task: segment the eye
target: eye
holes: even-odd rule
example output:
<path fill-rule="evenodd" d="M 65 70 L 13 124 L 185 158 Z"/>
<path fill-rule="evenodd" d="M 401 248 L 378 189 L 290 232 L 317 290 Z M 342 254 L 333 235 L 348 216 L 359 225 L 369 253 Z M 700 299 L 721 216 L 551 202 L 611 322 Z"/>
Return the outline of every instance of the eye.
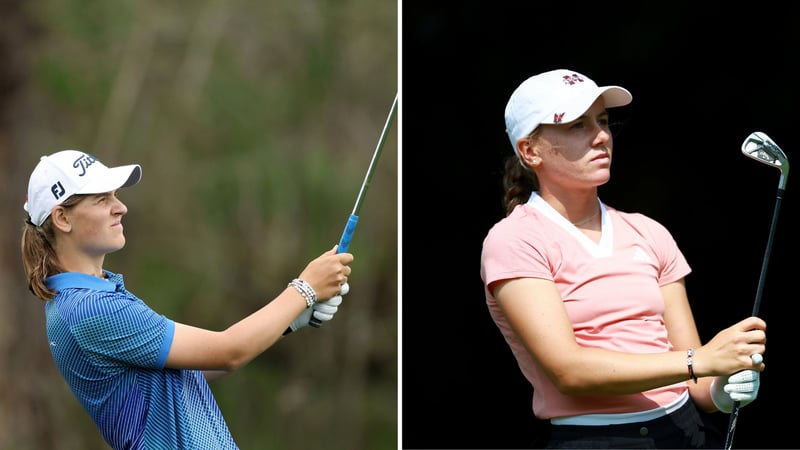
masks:
<path fill-rule="evenodd" d="M 98 194 L 94 196 L 94 203 L 98 204 L 102 204 L 108 202 L 112 194 L 108 193 L 104 193 L 106 194 Z"/>

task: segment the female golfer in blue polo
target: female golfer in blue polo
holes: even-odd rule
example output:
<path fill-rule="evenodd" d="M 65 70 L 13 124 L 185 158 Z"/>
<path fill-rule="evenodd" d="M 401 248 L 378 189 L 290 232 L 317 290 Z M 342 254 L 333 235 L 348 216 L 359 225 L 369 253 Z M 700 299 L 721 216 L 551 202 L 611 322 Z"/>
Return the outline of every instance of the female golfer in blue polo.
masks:
<path fill-rule="evenodd" d="M 212 331 L 182 324 L 156 312 L 124 287 L 123 276 L 104 268 L 105 255 L 123 248 L 126 241 L 121 220 L 128 210 L 117 196 L 118 189 L 138 184 L 142 174 L 138 164 L 109 168 L 89 153 L 66 149 L 41 158 L 31 175 L 24 209 L 28 214 L 22 236 L 22 258 L 31 292 L 45 302 L 47 335 L 55 363 L 81 405 L 92 418 L 107 442 L 115 449 L 237 449 L 236 445 L 204 376 L 205 371 L 232 371 L 248 363 L 286 334 L 307 325 L 312 315 L 322 321 L 331 320 L 341 301 L 354 257 L 348 253 L 336 253 L 335 247 L 310 262 L 282 293 L 258 310 L 223 331 Z"/>

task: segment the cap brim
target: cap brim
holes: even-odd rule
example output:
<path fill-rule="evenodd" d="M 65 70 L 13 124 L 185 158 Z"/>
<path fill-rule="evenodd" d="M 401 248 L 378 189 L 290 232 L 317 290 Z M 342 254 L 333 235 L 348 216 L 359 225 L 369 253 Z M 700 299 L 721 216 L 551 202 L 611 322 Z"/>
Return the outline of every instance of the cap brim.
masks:
<path fill-rule="evenodd" d="M 103 176 L 97 178 L 80 189 L 76 194 L 93 194 L 110 192 L 120 188 L 133 186 L 139 182 L 141 178 L 141 167 L 137 164 L 128 165 L 109 168 Z"/>
<path fill-rule="evenodd" d="M 555 114 L 550 114 L 540 122 L 544 124 L 567 123 L 572 122 L 583 115 L 599 97 L 603 96 L 604 106 L 608 108 L 623 106 L 629 104 L 632 100 L 632 96 L 629 91 L 619 86 L 603 86 L 582 91 L 566 102 L 561 108 L 565 113 L 557 123 L 555 120 Z"/>
<path fill-rule="evenodd" d="M 607 108 L 624 106 L 628 104 L 632 101 L 632 96 L 627 89 L 617 86 L 606 86 L 600 88 L 602 97 L 603 97 L 605 106 Z"/>

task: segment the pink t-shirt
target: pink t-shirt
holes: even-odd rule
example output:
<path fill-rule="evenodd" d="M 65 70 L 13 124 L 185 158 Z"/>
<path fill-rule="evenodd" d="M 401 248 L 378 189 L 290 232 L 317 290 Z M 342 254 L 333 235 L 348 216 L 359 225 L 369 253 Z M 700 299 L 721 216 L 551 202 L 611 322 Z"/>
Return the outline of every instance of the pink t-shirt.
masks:
<path fill-rule="evenodd" d="M 481 259 L 481 276 L 484 282 L 487 305 L 491 316 L 510 347 L 524 375 L 533 387 L 533 412 L 538 418 L 545 419 L 586 414 L 639 412 L 670 404 L 688 389 L 685 382 L 630 395 L 574 396 L 561 394 L 517 338 L 488 287 L 498 281 L 519 278 L 539 278 L 554 281 L 563 300 L 579 345 L 632 353 L 655 353 L 668 351 L 672 349 L 663 320 L 664 306 L 660 286 L 677 281 L 689 274 L 691 269 L 668 230 L 657 222 L 641 214 L 622 212 L 602 204 L 602 237 L 599 243 L 593 242 L 534 193 L 527 204 L 517 206 L 510 215 L 493 226 L 484 241 Z"/>

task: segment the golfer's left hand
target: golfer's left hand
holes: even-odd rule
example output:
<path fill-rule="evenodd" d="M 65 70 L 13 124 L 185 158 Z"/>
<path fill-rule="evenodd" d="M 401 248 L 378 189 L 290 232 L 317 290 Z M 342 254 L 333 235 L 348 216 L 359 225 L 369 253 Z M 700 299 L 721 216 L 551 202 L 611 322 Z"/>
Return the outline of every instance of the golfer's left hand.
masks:
<path fill-rule="evenodd" d="M 332 320 L 342 302 L 343 298 L 349 291 L 349 284 L 345 282 L 340 288 L 339 295 L 334 296 L 327 300 L 315 303 L 311 308 L 308 308 L 301 312 L 295 320 L 290 324 L 289 329 L 291 333 L 309 325 L 312 316 L 319 321 L 320 325 L 324 322 Z"/>
<path fill-rule="evenodd" d="M 734 402 L 738 401 L 740 409 L 756 399 L 760 385 L 760 372 L 748 369 L 736 373 L 728 377 L 722 376 L 716 377 L 712 382 L 710 392 L 712 400 L 719 410 L 726 413 L 732 412 Z"/>

